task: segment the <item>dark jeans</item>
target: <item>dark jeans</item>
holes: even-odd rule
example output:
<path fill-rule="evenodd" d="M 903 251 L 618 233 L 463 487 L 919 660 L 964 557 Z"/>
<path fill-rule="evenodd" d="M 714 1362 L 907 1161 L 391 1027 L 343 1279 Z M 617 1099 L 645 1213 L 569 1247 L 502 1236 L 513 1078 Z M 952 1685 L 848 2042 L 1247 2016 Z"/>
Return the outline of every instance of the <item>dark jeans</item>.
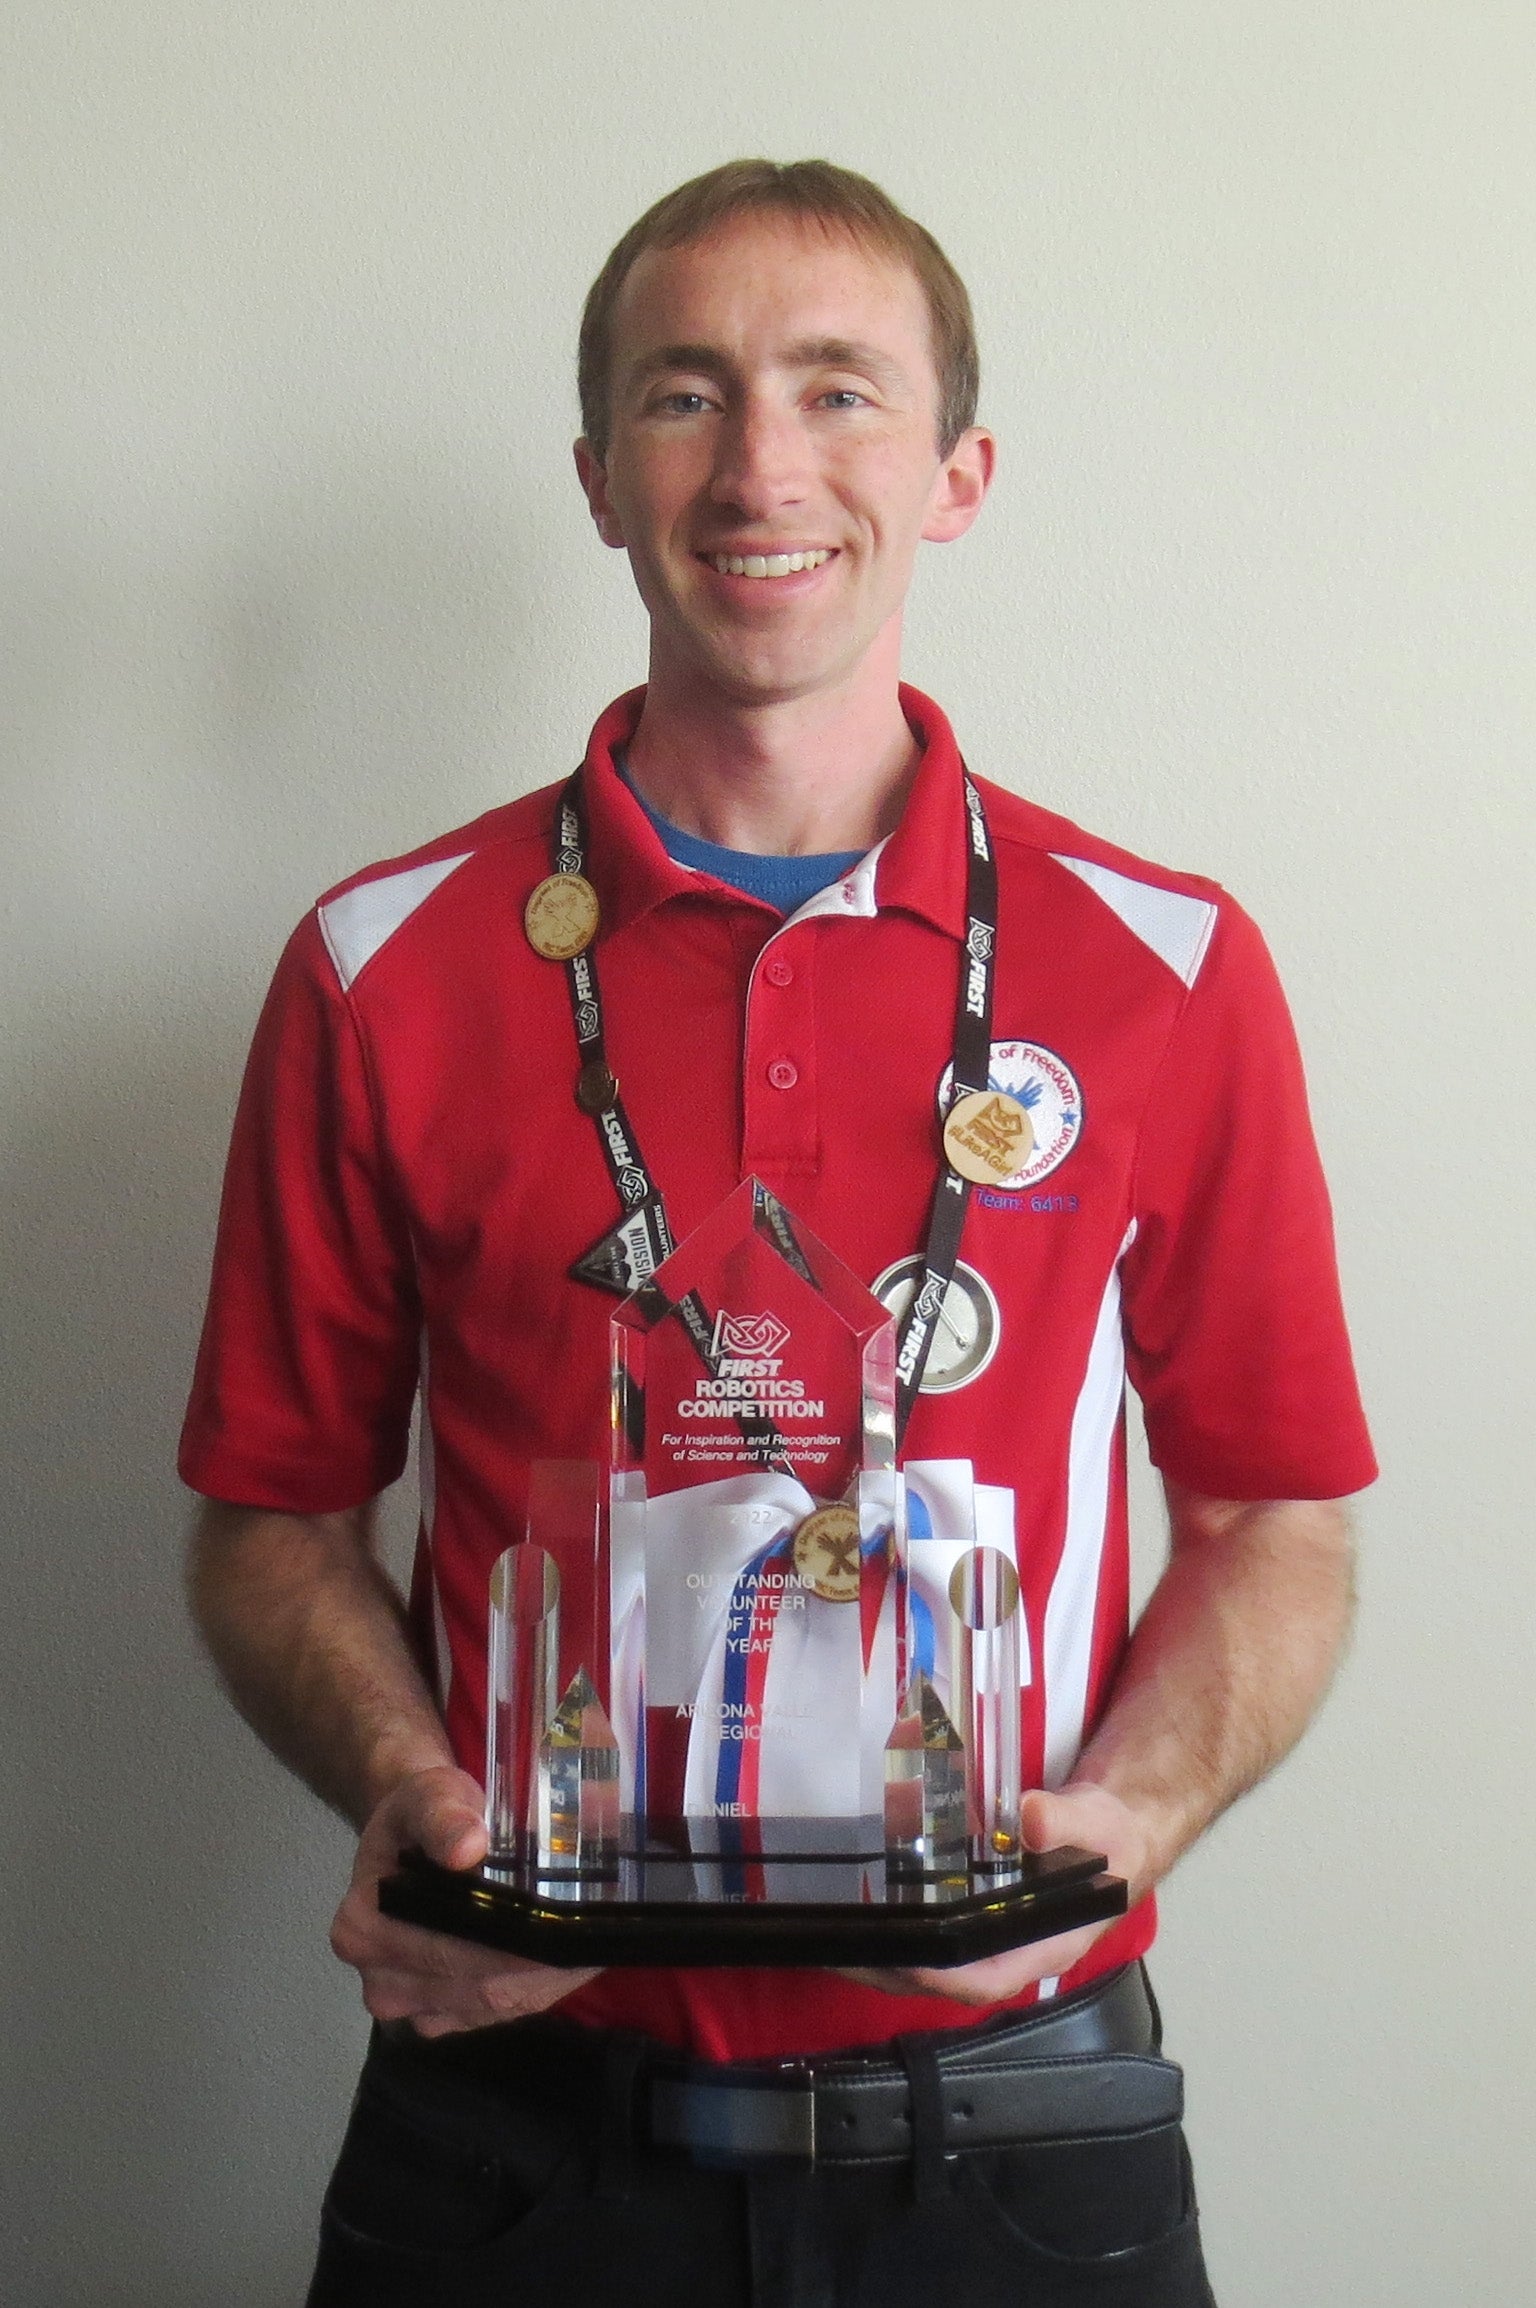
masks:
<path fill-rule="evenodd" d="M 537 2022 L 435 2045 L 375 2040 L 322 2215 L 321 2249 L 308 2308 L 772 2308 L 1023 2308 L 1213 2308 L 1202 2262 L 1188 2157 L 1178 2121 L 955 2153 L 916 2122 L 913 2155 L 892 2161 L 769 2165 L 746 2171 L 702 2169 L 686 2154 L 636 2141 L 646 2047 L 621 2036 L 576 2040 L 560 2023 Z"/>

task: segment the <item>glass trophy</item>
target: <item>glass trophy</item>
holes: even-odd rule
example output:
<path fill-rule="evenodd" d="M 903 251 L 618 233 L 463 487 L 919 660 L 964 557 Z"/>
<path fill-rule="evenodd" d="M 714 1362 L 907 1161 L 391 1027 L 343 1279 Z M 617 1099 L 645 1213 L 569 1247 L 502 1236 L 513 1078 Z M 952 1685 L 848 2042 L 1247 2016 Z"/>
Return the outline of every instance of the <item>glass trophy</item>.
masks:
<path fill-rule="evenodd" d="M 1012 1542 L 983 1512 L 968 1462 L 928 1462 L 940 1479 L 917 1495 L 895 1463 L 896 1322 L 885 1306 L 756 1179 L 746 1180 L 613 1315 L 608 1464 L 539 1462 L 531 1469 L 525 1532 L 495 1562 L 488 1595 L 486 1797 L 490 1853 L 481 1869 L 451 1873 L 412 1856 L 380 1888 L 385 1912 L 553 1963 L 934 1964 L 961 1962 L 1123 1911 L 1126 1890 L 1090 1852 L 1027 1853 L 1021 1844 L 1021 1701 L 1030 1651 Z"/>

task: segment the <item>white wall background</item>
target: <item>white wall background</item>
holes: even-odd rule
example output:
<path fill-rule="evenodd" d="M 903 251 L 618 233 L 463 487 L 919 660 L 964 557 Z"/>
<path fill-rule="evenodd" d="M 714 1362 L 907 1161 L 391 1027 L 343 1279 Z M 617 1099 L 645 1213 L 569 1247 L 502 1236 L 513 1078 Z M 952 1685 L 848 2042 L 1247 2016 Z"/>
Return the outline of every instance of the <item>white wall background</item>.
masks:
<path fill-rule="evenodd" d="M 1345 1275 L 1386 1477 L 1365 1511 L 1361 1634 L 1336 1700 L 1298 1759 L 1187 1863 L 1168 1895 L 1160 1980 L 1188 2071 L 1213 2270 L 1224 2308 L 1515 2301 L 1532 2267 L 1529 1393 L 1532 1373 L 1531 568 L 1536 28 L 1525 0 L 983 0 L 704 10 L 672 0 L 62 1 L 8 12 L 0 40 L 0 657 L 3 661 L 4 1165 L 8 1602 L 6 1895 L 8 2299 L 26 2308 L 269 2308 L 300 2300 L 315 2206 L 364 2028 L 323 1940 L 346 1844 L 225 1710 L 182 1622 L 174 1455 L 237 1069 L 267 973 L 287 927 L 332 878 L 565 770 L 599 704 L 641 669 L 642 626 L 620 563 L 590 537 L 568 467 L 576 306 L 612 238 L 674 180 L 737 152 L 826 153 L 874 173 L 939 233 L 975 289 L 1003 478 L 981 530 L 925 569 L 912 625 L 911 671 L 950 702 L 975 764 L 1128 844 L 1226 880 L 1265 922 L 1294 996 L 1336 1191 Z"/>

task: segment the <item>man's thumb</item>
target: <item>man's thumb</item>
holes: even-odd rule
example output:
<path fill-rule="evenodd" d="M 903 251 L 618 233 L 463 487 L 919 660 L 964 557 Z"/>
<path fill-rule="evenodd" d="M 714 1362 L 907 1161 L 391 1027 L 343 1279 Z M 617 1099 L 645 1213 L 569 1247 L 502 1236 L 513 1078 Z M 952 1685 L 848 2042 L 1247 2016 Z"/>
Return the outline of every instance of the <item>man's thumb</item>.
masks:
<path fill-rule="evenodd" d="M 1042 1852 L 1070 1842 L 1071 1838 L 1064 1815 L 1066 1808 L 1054 1794 L 1036 1789 L 1025 1796 L 1021 1813 L 1022 1834 L 1025 1845 L 1031 1851 Z"/>
<path fill-rule="evenodd" d="M 426 1792 L 417 1817 L 417 1839 L 426 1856 L 441 1865 L 458 1869 L 472 1868 L 484 1858 L 489 1844 L 479 1802 L 452 1786 Z"/>

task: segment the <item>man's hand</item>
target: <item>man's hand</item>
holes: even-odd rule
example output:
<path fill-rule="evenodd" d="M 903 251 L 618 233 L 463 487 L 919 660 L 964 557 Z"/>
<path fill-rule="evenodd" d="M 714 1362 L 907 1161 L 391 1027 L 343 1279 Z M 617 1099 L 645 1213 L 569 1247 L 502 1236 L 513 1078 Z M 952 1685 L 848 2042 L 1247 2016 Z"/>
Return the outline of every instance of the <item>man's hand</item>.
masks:
<path fill-rule="evenodd" d="M 410 1641 L 400 1598 L 374 1556 L 371 1508 L 305 1517 L 209 1501 L 194 1534 L 189 1577 L 195 1615 L 237 1704 L 271 1748 L 353 1824 L 363 1823 L 352 1881 L 331 1929 L 332 1949 L 361 1973 L 365 2005 L 377 2020 L 409 2020 L 423 2036 L 444 2035 L 545 2010 L 594 1975 L 591 1971 L 557 1970 L 387 1919 L 377 1909 L 377 1885 L 411 1847 L 450 1867 L 473 1868 L 487 1851 L 480 1788 L 452 1763 L 447 1737 Z"/>
<path fill-rule="evenodd" d="M 1215 1817 L 1289 1752 L 1326 1690 L 1348 1627 L 1352 1594 L 1349 1522 L 1342 1501 L 1224 1501 L 1169 1486 L 1171 1559 L 1137 1626 L 1106 1708 L 1067 1785 L 1057 1793 L 1031 1792 L 1023 1807 L 1024 1841 L 1035 1851 L 1068 1844 L 1106 1853 L 1110 1871 L 1127 1879 L 1133 1904 L 1157 1884 Z M 1102 1924 L 952 1970 L 870 1971 L 846 1975 L 896 1993 L 933 1993 L 973 2005 L 1012 1998 L 1039 1979 L 1068 1972 L 1108 1926 Z"/>
<path fill-rule="evenodd" d="M 487 1850 L 481 1792 L 469 1775 L 447 1765 L 419 1771 L 400 1783 L 376 1808 L 362 1832 L 350 1886 L 330 1930 L 335 1955 L 360 1971 L 366 2008 L 376 2020 L 408 2020 L 423 2037 L 438 2037 L 542 2012 L 597 1974 L 592 1970 L 551 1967 L 386 1918 L 378 1910 L 379 1879 L 395 1870 L 402 1852 L 415 1847 L 443 1866 L 466 1869 L 479 1865 Z"/>
<path fill-rule="evenodd" d="M 895 1994 L 944 1996 L 973 2007 L 1011 2000 L 1043 1978 L 1060 1976 L 1082 1959 L 1114 1918 L 991 1957 L 957 1967 L 851 1970 L 841 1976 Z M 1149 1837 L 1129 1806 L 1101 1786 L 1078 1782 L 1053 1793 L 1038 1790 L 1026 1796 L 1021 1814 L 1025 1846 L 1038 1852 L 1069 1845 L 1106 1855 L 1109 1872 L 1127 1879 L 1133 1904 L 1148 1887 Z"/>

